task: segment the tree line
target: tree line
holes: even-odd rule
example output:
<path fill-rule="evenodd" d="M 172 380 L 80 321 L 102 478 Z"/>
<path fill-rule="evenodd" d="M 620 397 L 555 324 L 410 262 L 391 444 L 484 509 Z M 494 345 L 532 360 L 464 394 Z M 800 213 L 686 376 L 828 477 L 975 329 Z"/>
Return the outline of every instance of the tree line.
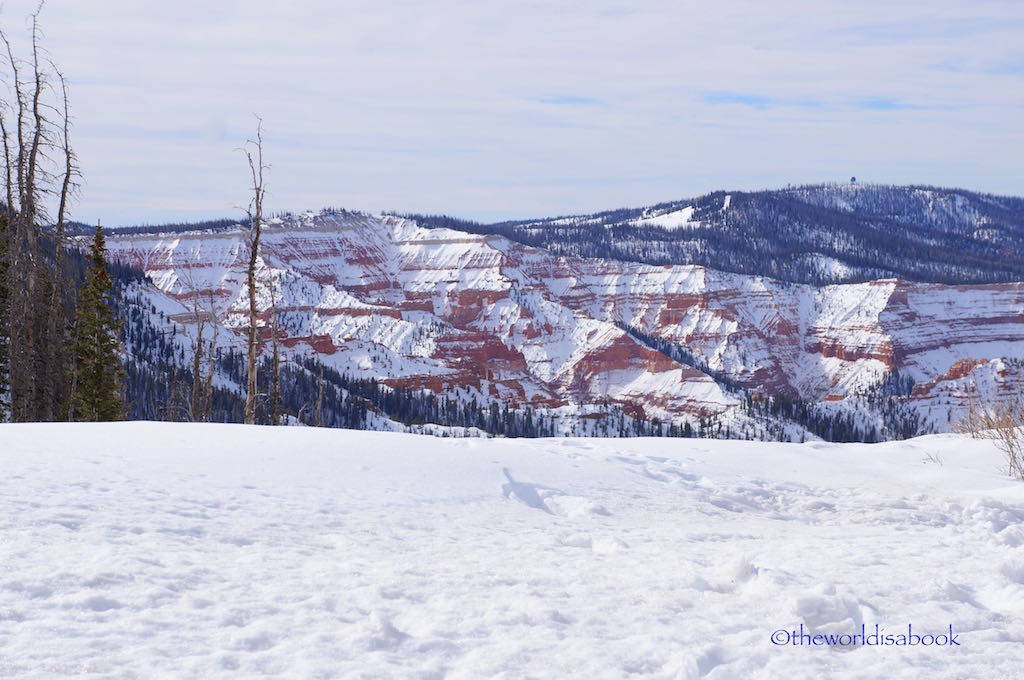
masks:
<path fill-rule="evenodd" d="M 122 351 L 121 342 L 154 332 L 135 315 L 125 336 L 124 305 L 119 302 L 111 267 L 106 261 L 105 239 L 101 225 L 95 227 L 88 257 L 78 250 L 85 226 L 68 218 L 79 187 L 80 172 L 71 143 L 71 118 L 68 82 L 41 44 L 40 5 L 30 17 L 29 48 L 21 55 L 5 31 L 0 30 L 10 95 L 0 100 L 0 138 L 3 143 L 5 192 L 0 199 L 0 420 L 27 421 L 80 420 L 117 420 L 140 411 L 151 412 L 162 386 L 176 394 L 180 369 L 172 356 L 160 356 L 155 365 L 169 372 L 161 381 L 153 375 L 154 366 Z M 262 120 L 255 141 L 246 144 L 245 152 L 252 175 L 252 199 L 247 210 L 249 228 L 247 282 L 250 309 L 247 343 L 247 385 L 241 420 L 255 423 L 259 347 L 258 296 L 256 274 L 263 217 L 264 175 Z M 199 380 L 204 348 L 201 323 L 192 358 L 191 416 L 198 419 L 200 410 L 209 419 L 215 398 L 226 408 L 225 390 L 213 388 L 213 354 L 208 354 L 205 382 Z M 274 327 L 273 393 L 277 394 L 278 342 Z M 147 385 L 153 393 L 127 392 L 127 386 Z"/>

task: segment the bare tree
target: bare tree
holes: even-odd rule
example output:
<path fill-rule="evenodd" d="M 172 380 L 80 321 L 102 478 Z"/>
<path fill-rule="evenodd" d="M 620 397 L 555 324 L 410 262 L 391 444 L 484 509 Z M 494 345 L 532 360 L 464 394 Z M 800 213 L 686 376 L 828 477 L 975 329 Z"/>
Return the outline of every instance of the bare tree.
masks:
<path fill-rule="evenodd" d="M 279 390 L 280 362 L 279 317 L 273 280 L 271 279 L 269 283 L 271 303 L 272 372 L 271 403 L 271 424 L 275 426 L 280 425 L 280 394 Z"/>
<path fill-rule="evenodd" d="M 195 324 L 196 334 L 193 342 L 191 359 L 192 375 L 191 400 L 188 406 L 188 418 L 193 422 L 209 422 L 212 408 L 213 378 L 216 371 L 216 351 L 219 327 L 219 321 L 213 289 L 203 290 L 196 284 L 192 265 L 189 261 L 186 265 L 186 279 L 188 296 L 191 300 L 191 322 Z M 208 326 L 211 330 L 212 338 L 208 344 L 203 341 Z M 206 354 L 204 375 L 204 350 Z M 205 295 L 206 299 L 205 307 L 202 301 Z"/>
<path fill-rule="evenodd" d="M 15 420 L 50 420 L 67 415 L 62 403 L 67 399 L 67 360 L 63 352 L 69 333 L 69 299 L 74 287 L 68 285 L 63 249 L 65 219 L 78 172 L 70 142 L 70 112 L 67 83 L 62 74 L 45 56 L 40 43 L 39 6 L 31 18 L 31 57 L 26 60 L 18 58 L 6 33 L 0 30 L 0 38 L 6 50 L 10 97 L 0 102 L 0 135 L 3 140 L 6 202 L 5 265 L 9 296 L 4 312 L 8 335 L 6 363 L 9 367 L 11 417 Z M 45 205 L 51 200 L 57 204 L 56 220 L 51 229 Z M 48 242 L 54 246 L 53 258 L 45 257 Z M 4 115 L 8 111 L 12 120 L 8 121 Z"/>
<path fill-rule="evenodd" d="M 245 151 L 251 172 L 253 196 L 247 209 L 249 224 L 249 256 L 247 272 L 247 279 L 249 298 L 249 313 L 246 399 L 244 409 L 244 423 L 249 424 L 256 424 L 256 406 L 258 387 L 257 378 L 258 330 L 256 271 L 262 227 L 263 200 L 265 195 L 264 172 L 269 167 L 264 164 L 263 155 L 262 119 L 257 117 L 258 122 L 256 139 L 247 141 Z"/>
<path fill-rule="evenodd" d="M 1024 386 L 1019 381 L 1016 393 L 1009 395 L 996 395 L 987 399 L 983 398 L 976 385 L 972 383 L 966 414 L 958 424 L 958 430 L 977 439 L 989 439 L 1003 455 L 1006 465 L 1006 474 L 1020 481 L 1024 481 Z M 1018 374 L 1018 379 L 1024 377 Z"/>
<path fill-rule="evenodd" d="M 45 408 L 41 418 L 48 421 L 58 414 L 55 409 L 65 398 L 65 388 L 68 379 L 63 369 L 66 365 L 65 348 L 69 343 L 70 331 L 69 321 L 70 315 L 64 286 L 60 284 L 67 279 L 65 249 L 65 224 L 70 194 L 77 186 L 75 179 L 78 175 L 77 161 L 69 143 L 70 131 L 70 117 L 67 82 L 63 74 L 53 65 L 53 70 L 59 80 L 61 96 L 63 122 L 60 141 L 64 157 L 63 177 L 58 197 L 57 215 L 53 233 L 54 247 L 53 281 L 51 287 L 45 346 L 47 372 L 42 403 Z"/>
<path fill-rule="evenodd" d="M 322 361 L 318 361 L 319 366 L 318 385 L 318 393 L 316 405 L 316 412 L 315 425 L 318 427 L 322 427 L 324 422 L 323 417 L 324 378 L 323 373 L 324 366 Z"/>
<path fill-rule="evenodd" d="M 187 266 L 192 306 L 192 315 L 196 328 L 196 337 L 193 344 L 192 367 L 192 381 L 191 398 L 189 410 L 190 421 L 197 422 L 202 418 L 202 399 L 204 392 L 204 384 L 202 376 L 203 342 L 203 336 L 206 324 L 205 311 L 201 309 L 199 304 L 200 292 L 196 287 L 192 273 L 191 262 Z"/>
<path fill-rule="evenodd" d="M 203 416 L 204 422 L 210 422 L 213 396 L 213 378 L 215 370 L 215 360 L 217 349 L 218 329 L 219 323 L 214 302 L 213 292 L 211 291 L 209 297 L 209 313 L 212 325 L 213 336 L 210 345 L 208 355 L 208 364 L 205 385 L 205 406 Z"/>
<path fill-rule="evenodd" d="M 12 76 L 13 112 L 15 120 L 15 149 L 6 162 L 9 168 L 13 159 L 15 173 L 7 172 L 7 194 L 10 198 L 9 215 L 8 277 L 12 285 L 20 281 L 24 287 L 22 294 L 12 294 L 9 305 L 11 417 L 15 420 L 30 420 L 34 404 L 33 345 L 31 302 L 35 286 L 34 263 L 29 262 L 31 231 L 26 233 L 25 221 L 34 222 L 35 217 L 31 212 L 34 202 L 28 199 L 27 194 L 35 194 L 35 187 L 26 190 L 26 148 L 28 99 L 21 76 L 20 60 L 15 57 L 10 41 L 5 33 L 0 32 L 5 45 Z M 5 125 L 3 131 L 5 149 L 10 149 L 9 133 Z"/>

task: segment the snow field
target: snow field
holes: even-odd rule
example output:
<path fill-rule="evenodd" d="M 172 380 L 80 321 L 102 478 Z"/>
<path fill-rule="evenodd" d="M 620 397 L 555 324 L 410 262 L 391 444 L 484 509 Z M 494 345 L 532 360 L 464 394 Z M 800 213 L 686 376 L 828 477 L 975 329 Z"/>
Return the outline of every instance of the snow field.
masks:
<path fill-rule="evenodd" d="M 695 440 L 456 440 L 387 433 L 151 423 L 4 426 L 0 431 L 0 677 L 88 677 L 617 678 L 1019 678 L 1024 615 L 1024 487 L 999 476 L 1000 456 L 986 444 L 947 435 L 879 445 L 775 444 Z M 894 633 L 912 623 L 916 632 L 959 632 L 960 647 L 805 647 L 772 645 L 772 632 L 801 626 L 817 633 L 858 632 L 877 623 Z"/>

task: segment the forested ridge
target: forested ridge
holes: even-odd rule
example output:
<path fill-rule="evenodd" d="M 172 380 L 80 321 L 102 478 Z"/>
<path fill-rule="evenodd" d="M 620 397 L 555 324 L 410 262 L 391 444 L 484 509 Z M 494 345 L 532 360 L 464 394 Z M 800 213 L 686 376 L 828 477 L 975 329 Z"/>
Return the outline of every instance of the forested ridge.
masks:
<path fill-rule="evenodd" d="M 697 198 L 667 202 L 644 208 L 619 209 L 591 214 L 485 224 L 443 215 L 406 215 L 422 225 L 455 229 L 482 234 L 496 234 L 561 255 L 602 258 L 655 264 L 697 264 L 720 270 L 816 285 L 859 282 L 882 278 L 899 278 L 930 283 L 969 284 L 1024 281 L 1024 199 L 923 186 L 860 185 L 855 183 L 814 185 L 760 192 L 716 192 Z M 687 223 L 674 227 L 659 226 L 656 219 L 692 207 Z"/>

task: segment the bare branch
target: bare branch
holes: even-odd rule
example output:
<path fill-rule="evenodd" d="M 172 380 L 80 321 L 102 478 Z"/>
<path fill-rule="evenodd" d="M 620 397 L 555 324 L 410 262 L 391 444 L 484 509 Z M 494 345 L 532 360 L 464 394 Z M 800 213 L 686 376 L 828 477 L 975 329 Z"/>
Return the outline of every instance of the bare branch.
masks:
<path fill-rule="evenodd" d="M 247 383 L 244 419 L 247 424 L 255 424 L 257 388 L 257 345 L 258 329 L 256 273 L 262 227 L 263 200 L 265 193 L 263 172 L 266 168 L 263 161 L 263 148 L 262 119 L 256 116 L 258 122 L 256 141 L 248 140 L 245 151 L 253 182 L 253 195 L 247 210 L 249 221 L 249 258 L 247 272 L 247 282 L 249 294 L 249 316 L 247 366 Z"/>
<path fill-rule="evenodd" d="M 68 100 L 68 88 L 66 78 L 55 66 L 54 70 L 60 80 L 63 105 L 63 131 L 62 144 L 64 152 L 65 168 L 63 182 L 61 187 L 56 226 L 56 236 L 59 248 L 63 237 L 65 216 L 69 193 L 71 186 L 73 173 L 75 172 L 74 161 L 74 156 L 69 143 L 70 133 L 70 120 Z"/>
<path fill-rule="evenodd" d="M 24 127 L 25 105 L 18 61 L 14 56 L 11 44 L 6 34 L 0 29 L 0 37 L 5 45 L 14 80 L 13 87 L 17 109 L 16 121 L 17 125 L 17 138 L 18 150 L 16 167 L 17 167 L 17 178 L 19 201 L 24 192 Z"/>
<path fill-rule="evenodd" d="M 976 385 L 972 381 L 968 398 L 967 412 L 958 424 L 957 430 L 974 438 L 990 440 L 1003 455 L 1006 466 L 1006 474 L 1024 482 L 1024 382 L 1024 375 L 1017 374 L 1017 394 L 999 396 L 998 392 L 989 398 L 984 398 Z"/>
<path fill-rule="evenodd" d="M 9 138 L 5 119 L 1 110 L 0 112 L 0 133 L 2 133 L 2 139 L 4 151 L 5 171 L 6 201 L 7 223 L 9 227 L 13 224 L 14 214 L 13 191 L 11 172 L 11 160 L 9 146 Z"/>

